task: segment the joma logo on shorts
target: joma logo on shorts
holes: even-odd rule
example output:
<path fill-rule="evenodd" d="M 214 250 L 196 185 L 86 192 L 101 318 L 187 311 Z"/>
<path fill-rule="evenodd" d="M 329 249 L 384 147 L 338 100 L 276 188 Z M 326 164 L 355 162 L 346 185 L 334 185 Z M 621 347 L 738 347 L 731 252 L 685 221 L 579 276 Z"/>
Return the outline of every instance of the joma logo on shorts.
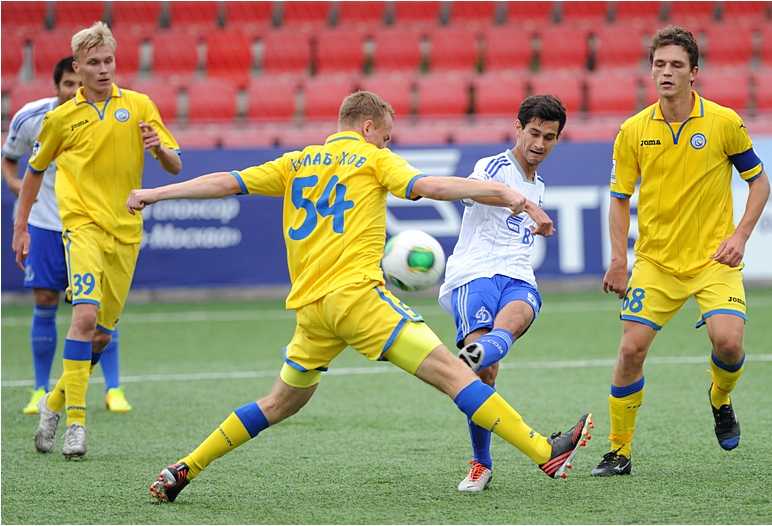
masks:
<path fill-rule="evenodd" d="M 84 120 L 79 121 L 71 125 L 71 131 L 73 131 L 78 128 L 88 123 L 89 121 L 88 119 L 84 119 Z"/>
<path fill-rule="evenodd" d="M 661 145 L 661 141 L 658 139 L 642 139 L 640 142 L 640 146 L 652 146 Z"/>
<path fill-rule="evenodd" d="M 740 304 L 744 306 L 746 305 L 744 300 L 740 298 L 730 296 L 727 300 L 731 303 L 736 303 Z"/>

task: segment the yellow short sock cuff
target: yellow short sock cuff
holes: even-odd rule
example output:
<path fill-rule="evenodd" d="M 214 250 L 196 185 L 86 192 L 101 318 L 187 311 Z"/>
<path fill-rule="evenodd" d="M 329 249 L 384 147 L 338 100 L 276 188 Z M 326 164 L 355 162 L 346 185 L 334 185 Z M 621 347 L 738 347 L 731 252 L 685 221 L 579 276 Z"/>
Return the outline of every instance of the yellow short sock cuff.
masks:
<path fill-rule="evenodd" d="M 643 400 L 645 379 L 643 378 L 627 386 L 611 386 L 611 393 L 609 397 L 610 432 L 608 437 L 611 444 L 611 450 L 627 457 L 631 457 L 632 441 L 634 436 L 637 413 Z"/>
<path fill-rule="evenodd" d="M 711 356 L 711 373 L 712 387 L 710 391 L 710 397 L 712 406 L 716 409 L 731 402 L 730 395 L 742 375 L 744 371 L 744 366 L 745 356 L 742 357 L 740 361 L 735 364 L 727 364 L 723 362 L 713 353 Z"/>

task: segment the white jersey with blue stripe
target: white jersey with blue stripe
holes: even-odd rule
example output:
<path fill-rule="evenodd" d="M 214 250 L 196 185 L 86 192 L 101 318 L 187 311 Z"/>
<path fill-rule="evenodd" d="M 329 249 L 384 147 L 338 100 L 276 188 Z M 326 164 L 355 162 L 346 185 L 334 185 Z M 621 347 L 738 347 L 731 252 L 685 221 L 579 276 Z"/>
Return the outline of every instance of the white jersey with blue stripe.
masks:
<path fill-rule="evenodd" d="M 26 154 L 32 152 L 45 114 L 59 105 L 57 96 L 34 101 L 26 104 L 15 114 L 11 122 L 7 138 L 2 148 L 2 156 L 10 160 L 17 161 Z M 62 226 L 54 189 L 56 169 L 55 163 L 51 163 L 46 169 L 38 197 L 31 210 L 28 222 L 31 225 L 48 230 L 61 231 Z"/>
<path fill-rule="evenodd" d="M 509 209 L 484 205 L 470 201 L 464 201 L 465 208 L 458 240 L 452 255 L 448 258 L 444 283 L 440 287 L 439 302 L 447 311 L 452 312 L 451 295 L 453 290 L 475 279 L 499 274 L 528 282 L 537 287 L 531 259 L 533 251 L 534 237 L 530 228 L 536 224 L 524 211 L 514 217 Z M 533 181 L 528 180 L 510 149 L 499 155 L 483 158 L 477 162 L 470 179 L 498 181 L 508 185 L 521 193 L 529 200 L 542 206 L 545 186 L 543 179 L 536 174 Z"/>

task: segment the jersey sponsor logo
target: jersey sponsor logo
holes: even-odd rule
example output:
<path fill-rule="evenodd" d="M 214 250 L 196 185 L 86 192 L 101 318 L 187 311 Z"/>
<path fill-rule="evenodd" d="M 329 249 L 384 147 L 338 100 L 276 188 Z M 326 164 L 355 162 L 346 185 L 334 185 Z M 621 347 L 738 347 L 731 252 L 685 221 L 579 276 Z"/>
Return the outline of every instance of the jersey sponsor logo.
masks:
<path fill-rule="evenodd" d="M 480 323 L 491 323 L 492 319 L 491 313 L 483 306 L 475 313 L 475 319 Z"/>
<path fill-rule="evenodd" d="M 130 115 L 129 111 L 123 108 L 119 108 L 121 109 L 116 110 L 114 114 L 116 120 L 120 122 L 125 122 L 129 120 L 130 116 Z"/>
<path fill-rule="evenodd" d="M 704 134 L 700 133 L 696 133 L 691 136 L 690 143 L 693 148 L 698 150 L 704 148 L 707 143 L 707 140 Z"/>
<path fill-rule="evenodd" d="M 72 131 L 89 123 L 89 119 L 85 119 L 70 125 L 71 132 Z"/>
<path fill-rule="evenodd" d="M 640 144 L 640 146 L 658 146 L 662 144 L 660 140 L 661 139 L 641 139 Z"/>

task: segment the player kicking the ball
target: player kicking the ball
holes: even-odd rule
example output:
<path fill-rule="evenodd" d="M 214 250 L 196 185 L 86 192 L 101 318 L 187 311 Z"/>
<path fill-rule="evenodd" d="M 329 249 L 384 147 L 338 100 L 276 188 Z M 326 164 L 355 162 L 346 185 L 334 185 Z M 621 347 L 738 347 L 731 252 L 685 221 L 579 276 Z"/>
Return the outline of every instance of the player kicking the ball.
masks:
<path fill-rule="evenodd" d="M 520 106 L 515 123 L 516 144 L 513 148 L 497 155 L 480 159 L 468 179 L 483 181 L 498 181 L 524 195 L 526 202 L 523 212 L 514 215 L 505 207 L 488 206 L 466 200 L 459 239 L 447 265 L 446 279 L 440 290 L 439 303 L 454 316 L 457 331 L 456 344 L 461 350 L 458 356 L 476 372 L 483 383 L 493 387 L 499 370 L 498 363 L 508 352 L 514 341 L 525 333 L 538 315 L 542 303 L 531 262 L 535 235 L 551 236 L 554 232 L 553 222 L 541 208 L 544 192 L 544 181 L 536 172 L 537 167 L 549 154 L 556 144 L 566 121 L 566 111 L 558 99 L 549 95 L 527 97 Z M 486 488 L 492 477 L 491 432 L 468 419 L 473 454 L 468 475 L 457 485 L 460 492 L 479 492 Z"/>
<path fill-rule="evenodd" d="M 299 411 L 312 398 L 321 376 L 338 354 L 350 346 L 371 360 L 386 360 L 444 392 L 474 423 L 493 431 L 525 454 L 550 477 L 564 477 L 571 461 L 587 435 L 592 416 L 585 414 L 566 432 L 544 437 L 526 424 L 521 416 L 502 398 L 450 352 L 416 312 L 385 289 L 380 263 L 384 249 L 387 193 L 411 200 L 426 197 L 442 200 L 470 199 L 506 208 L 518 215 L 526 203 L 522 194 L 499 182 L 425 176 L 387 148 L 391 134 L 394 111 L 388 103 L 371 92 L 357 92 L 347 97 L 340 106 L 338 132 L 329 136 L 325 143 L 290 152 L 273 161 L 239 171 L 208 174 L 182 183 L 132 192 L 127 203 L 130 211 L 139 211 L 147 205 L 165 199 L 222 197 L 242 193 L 284 197 L 284 232 L 292 287 L 285 304 L 296 311 L 296 331 L 286 350 L 286 361 L 270 393 L 233 411 L 196 449 L 162 471 L 149 488 L 153 497 L 162 502 L 175 500 L 180 491 L 213 461 Z"/>

